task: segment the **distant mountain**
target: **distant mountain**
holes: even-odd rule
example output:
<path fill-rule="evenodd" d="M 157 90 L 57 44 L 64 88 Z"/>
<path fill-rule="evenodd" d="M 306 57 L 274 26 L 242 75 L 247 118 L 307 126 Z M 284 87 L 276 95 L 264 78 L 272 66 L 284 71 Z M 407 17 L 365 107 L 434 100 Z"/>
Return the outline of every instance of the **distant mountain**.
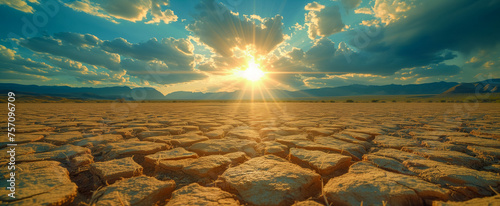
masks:
<path fill-rule="evenodd" d="M 120 99 L 122 98 L 128 100 L 159 100 L 164 99 L 164 95 L 155 89 L 153 88 L 136 88 L 132 89 L 126 86 L 110 87 L 99 88 L 85 87 L 52 86 L 23 85 L 19 84 L 10 84 L 0 83 L 0 92 L 5 93 L 9 91 L 14 91 L 17 95 L 36 96 L 45 96 L 62 97 L 72 99 L 81 99 L 104 100 Z"/>
<path fill-rule="evenodd" d="M 395 84 L 381 86 L 361 85 L 353 85 L 330 88 L 309 89 L 296 91 L 278 90 L 272 90 L 262 92 L 256 91 L 254 95 L 254 99 L 269 99 L 273 98 L 278 99 L 302 99 L 322 97 L 352 96 L 371 95 L 402 95 L 425 94 L 440 94 L 458 84 L 453 82 L 437 82 L 433 83 L 404 85 L 393 85 Z M 198 92 L 176 92 L 166 95 L 165 98 L 171 100 L 190 100 L 203 99 L 212 100 L 251 99 L 252 97 L 251 92 L 236 91 L 234 92 L 204 93 Z"/>
<path fill-rule="evenodd" d="M 500 91 L 500 79 L 490 79 L 484 81 L 472 83 L 461 83 L 454 86 L 443 92 L 443 95 L 461 94 L 470 93 L 468 94 L 479 93 L 481 94 L 486 93 L 499 93 Z"/>
<path fill-rule="evenodd" d="M 254 91 L 254 95 L 249 91 L 219 92 L 212 93 L 190 92 L 174 92 L 165 96 L 154 88 L 131 88 L 123 86 L 98 88 L 86 87 L 50 86 L 44 86 L 13 84 L 0 83 L 0 92 L 5 93 L 9 91 L 14 91 L 19 96 L 28 96 L 30 97 L 43 96 L 44 98 L 51 97 L 86 100 L 113 100 L 120 99 L 141 101 L 142 100 L 248 100 L 252 99 L 260 100 L 264 99 L 269 100 L 303 100 L 330 97 L 351 96 L 376 95 L 415 95 L 419 94 L 438 95 L 444 95 L 474 93 L 477 91 L 481 93 L 489 92 L 496 93 L 500 92 L 500 79 L 493 79 L 485 81 L 472 83 L 438 82 L 422 84 L 398 85 L 393 84 L 380 86 L 368 85 L 352 85 L 329 88 L 310 89 L 297 91 L 278 90 L 260 91 Z"/>
<path fill-rule="evenodd" d="M 370 95 L 402 95 L 425 94 L 439 94 L 458 84 L 454 82 L 436 82 L 432 83 L 419 84 L 399 85 L 395 85 L 395 84 L 379 86 L 365 85 L 353 85 L 330 88 L 311 89 L 307 90 L 303 90 L 303 92 L 310 94 L 313 96 L 325 97 L 326 96 L 347 96 Z"/>

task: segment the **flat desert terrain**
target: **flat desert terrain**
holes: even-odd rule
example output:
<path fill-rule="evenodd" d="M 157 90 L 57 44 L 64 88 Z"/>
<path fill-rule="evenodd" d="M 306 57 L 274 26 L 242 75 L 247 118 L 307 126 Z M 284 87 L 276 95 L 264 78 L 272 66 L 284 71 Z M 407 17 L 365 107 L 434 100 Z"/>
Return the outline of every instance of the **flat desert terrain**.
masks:
<path fill-rule="evenodd" d="M 9 142 L 7 131 L 8 116 L 5 104 L 0 113 L 2 130 L 0 160 L 0 205 L 250 205 L 488 205 L 499 204 L 500 178 L 500 105 L 487 103 L 225 103 L 51 103 L 42 104 L 16 104 L 14 142 Z M 15 199 L 7 196 L 13 192 L 6 188 L 12 185 L 11 177 L 15 178 Z M 7 169 L 15 162 L 15 177 Z M 15 161 L 11 156 L 15 147 Z"/>

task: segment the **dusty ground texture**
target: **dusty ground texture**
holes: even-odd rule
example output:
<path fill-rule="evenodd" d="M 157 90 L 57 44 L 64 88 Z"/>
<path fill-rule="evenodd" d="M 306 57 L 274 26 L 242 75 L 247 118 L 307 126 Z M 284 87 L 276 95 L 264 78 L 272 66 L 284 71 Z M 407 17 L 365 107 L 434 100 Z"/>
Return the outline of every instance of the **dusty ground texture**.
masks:
<path fill-rule="evenodd" d="M 498 205 L 500 186 L 500 104 L 418 103 L 163 103 L 142 103 L 60 104 L 48 103 L 44 104 L 17 104 L 16 109 L 16 199 L 9 198 L 5 189 L 0 190 L 0 205 L 221 205 L 466 205 L 475 204 Z M 0 146 L 0 187 L 7 188 L 9 157 L 6 137 L 7 113 L 6 106 L 1 110 L 2 139 Z"/>

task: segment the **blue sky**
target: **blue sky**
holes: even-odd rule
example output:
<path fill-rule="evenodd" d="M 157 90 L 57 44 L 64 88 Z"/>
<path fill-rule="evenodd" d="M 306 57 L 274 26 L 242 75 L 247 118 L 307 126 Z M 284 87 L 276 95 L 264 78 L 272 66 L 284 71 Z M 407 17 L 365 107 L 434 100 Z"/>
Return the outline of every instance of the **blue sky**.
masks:
<path fill-rule="evenodd" d="M 104 87 L 109 86 L 154 87 L 165 94 L 177 91 L 195 91 L 208 92 L 243 90 L 249 82 L 241 72 L 254 65 L 265 74 L 259 81 L 250 83 L 265 87 L 293 90 L 359 84 L 375 85 L 394 84 L 415 84 L 442 81 L 471 82 L 500 77 L 499 14 L 500 2 L 492 0 L 475 1 L 455 0 L 432 1 L 428 0 L 345 0 L 291 1 L 195 0 L 189 1 L 165 0 L 0 0 L 0 16 L 2 20 L 0 34 L 0 82 L 43 85 L 63 85 L 79 87 Z"/>

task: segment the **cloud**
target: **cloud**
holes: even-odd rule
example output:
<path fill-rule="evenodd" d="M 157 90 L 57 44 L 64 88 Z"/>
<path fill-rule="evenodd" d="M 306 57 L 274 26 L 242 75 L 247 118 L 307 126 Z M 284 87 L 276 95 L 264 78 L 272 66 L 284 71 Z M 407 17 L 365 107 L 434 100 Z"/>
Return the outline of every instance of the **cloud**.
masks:
<path fill-rule="evenodd" d="M 311 2 L 313 3 L 308 3 L 304 8 L 305 10 L 312 11 L 319 11 L 325 8 L 325 6 L 320 4 L 316 2 Z"/>
<path fill-rule="evenodd" d="M 154 37 L 146 42 L 134 44 L 128 42 L 122 38 L 118 38 L 111 41 L 104 41 L 102 44 L 102 49 L 108 52 L 114 53 L 125 56 L 141 60 L 149 61 L 152 60 L 160 60 L 166 63 L 172 69 L 191 69 L 194 65 L 194 58 L 193 53 L 194 47 L 189 40 L 183 39 L 165 38 L 159 41 Z"/>
<path fill-rule="evenodd" d="M 258 24 L 250 19 L 240 19 L 237 14 L 232 13 L 224 6 L 215 2 L 214 0 L 203 0 L 197 7 L 198 13 L 195 17 L 195 21 L 187 26 L 186 28 L 194 34 L 200 42 L 213 49 L 215 53 L 227 57 L 232 56 L 234 48 L 245 50 L 249 47 L 255 49 L 256 53 L 260 55 L 265 55 L 273 50 L 284 41 L 285 36 L 283 32 L 282 16 L 278 15 L 272 18 L 266 18 L 262 23 Z"/>
<path fill-rule="evenodd" d="M 24 58 L 18 54 L 17 53 L 16 51 L 9 49 L 2 45 L 0 45 L 0 68 L 3 69 L 15 70 L 34 69 L 46 69 L 50 68 L 50 66 L 44 63 L 34 61 L 28 58 Z"/>
<path fill-rule="evenodd" d="M 50 36 L 45 36 L 41 37 L 35 37 L 21 40 L 19 43 L 20 45 L 29 49 L 36 52 L 45 53 L 68 58 L 77 61 L 97 66 L 101 66 L 113 71 L 117 71 L 121 69 L 120 66 L 120 57 L 119 55 L 107 52 L 95 46 L 88 46 L 84 47 L 73 44 L 74 42 L 55 38 Z"/>
<path fill-rule="evenodd" d="M 342 5 L 347 9 L 345 10 L 350 10 L 355 8 L 359 6 L 361 4 L 361 0 L 341 0 Z"/>
<path fill-rule="evenodd" d="M 61 57 L 57 57 L 49 55 L 43 55 L 43 58 L 49 61 L 50 64 L 57 67 L 62 68 L 62 69 L 68 71 L 83 72 L 87 72 L 90 70 L 80 62 L 74 61 L 73 60 Z"/>
<path fill-rule="evenodd" d="M 52 79 L 42 75 L 38 75 L 26 73 L 23 73 L 10 70 L 3 70 L 1 71 L 0 72 L 0 82 L 4 81 L 5 82 L 17 82 L 26 84 L 27 81 L 48 81 Z"/>
<path fill-rule="evenodd" d="M 470 2 L 465 0 L 459 0 L 451 2 L 424 0 L 419 7 L 416 7 L 407 12 L 407 17 L 382 28 L 380 34 L 371 39 L 363 50 L 378 52 L 384 52 L 388 54 L 403 57 L 409 59 L 431 59 L 446 50 L 458 51 L 465 54 L 482 49 L 491 49 L 500 43 L 500 39 L 497 38 L 500 28 L 495 25 L 500 25 L 500 16 L 496 14 L 500 7 L 500 2 L 492 0 Z"/>
<path fill-rule="evenodd" d="M 355 84 L 368 85 L 375 84 L 386 81 L 384 76 L 382 76 L 367 74 L 345 73 L 347 74 L 335 75 L 328 75 L 322 78 L 312 78 L 307 80 L 307 84 L 314 86 L 325 87 L 325 86 L 329 87 L 333 87 L 350 85 Z M 387 84 L 395 82 L 388 81 Z"/>
<path fill-rule="evenodd" d="M 467 56 L 480 50 L 491 52 L 500 45 L 500 40 L 495 35 L 500 33 L 500 29 L 494 25 L 500 25 L 500 16 L 494 14 L 500 9 L 500 1 L 483 1 L 471 3 L 467 1 L 459 1 L 449 2 L 424 0 L 420 6 L 413 8 L 405 13 L 406 17 L 382 27 L 362 27 L 347 33 L 353 38 L 346 43 L 350 45 L 338 46 L 325 37 L 317 41 L 305 54 L 303 64 L 318 71 L 371 74 L 388 76 L 404 68 L 431 67 L 435 65 L 443 66 L 444 61 L 456 58 L 458 53 Z M 424 75 L 436 75 L 442 73 L 454 74 L 459 70 L 455 67 L 447 67 L 447 73 L 441 68 L 419 71 Z"/>
<path fill-rule="evenodd" d="M 358 8 L 360 9 L 356 9 L 355 12 L 357 14 L 366 14 L 370 15 L 374 14 L 372 10 L 369 8 Z"/>
<path fill-rule="evenodd" d="M 34 11 L 33 7 L 29 6 L 26 0 L 0 0 L 0 5 L 5 5 L 20 11 L 27 13 L 33 13 Z M 39 3 L 37 0 L 29 0 L 30 3 L 40 4 Z"/>
<path fill-rule="evenodd" d="M 172 84 L 203 79 L 208 77 L 195 69 L 194 47 L 191 42 L 186 39 L 165 38 L 160 41 L 154 38 L 146 42 L 134 44 L 128 42 L 121 37 L 111 41 L 103 41 L 102 48 L 106 51 L 115 53 L 128 58 L 122 59 L 121 64 L 122 68 L 126 70 L 128 75 L 138 77 L 139 79 L 160 84 Z"/>
<path fill-rule="evenodd" d="M 232 70 L 237 69 L 243 67 L 247 65 L 248 60 L 247 56 L 244 55 L 238 56 L 235 55 L 230 57 L 225 57 L 218 55 L 216 55 L 207 60 L 198 66 L 198 69 L 202 71 L 219 72 L 229 72 Z"/>
<path fill-rule="evenodd" d="M 465 78 L 470 79 L 469 82 L 476 81 L 481 81 L 488 78 L 500 78 L 500 58 L 498 58 L 500 55 L 500 44 L 495 47 L 488 50 L 481 50 L 477 52 L 471 57 L 468 58 L 468 59 L 462 67 L 462 74 L 459 76 Z"/>
<path fill-rule="evenodd" d="M 152 19 L 144 23 L 156 23 L 163 22 L 166 24 L 177 21 L 178 18 L 171 9 L 162 10 L 162 6 L 169 6 L 169 0 L 93 0 L 76 0 L 65 5 L 77 11 L 88 13 L 88 14 L 104 18 L 115 23 L 119 23 L 115 20 L 120 19 L 133 22 L 142 21 L 147 19 L 147 13 L 151 14 Z"/>
<path fill-rule="evenodd" d="M 153 17 L 153 19 L 145 23 L 149 24 L 154 23 L 158 23 L 162 21 L 166 24 L 177 21 L 178 18 L 171 9 L 167 9 L 163 11 L 161 9 L 162 6 L 168 6 L 169 3 L 168 0 L 152 0 L 152 2 L 151 13 Z"/>
<path fill-rule="evenodd" d="M 300 74 L 288 74 L 278 73 L 274 73 L 272 74 L 268 74 L 269 79 L 273 80 L 271 81 L 273 82 L 269 85 L 276 87 L 277 88 L 283 88 L 291 90 L 297 90 L 307 88 L 305 82 L 308 77 L 305 76 Z"/>
<path fill-rule="evenodd" d="M 123 79 L 118 78 L 118 79 L 112 77 L 109 73 L 92 71 L 80 62 L 75 61 L 62 57 L 57 57 L 45 54 L 35 55 L 36 56 L 47 60 L 48 64 L 44 62 L 31 60 L 30 58 L 26 58 L 16 53 L 16 51 L 9 49 L 2 45 L 0 45 L 0 65 L 2 77 L 0 80 L 10 79 L 13 81 L 18 81 L 21 83 L 26 83 L 26 80 L 41 81 L 48 81 L 58 79 L 54 77 L 67 76 L 71 76 L 78 80 L 78 82 L 89 83 L 95 81 L 103 81 L 108 83 L 113 82 L 123 82 Z"/>
<path fill-rule="evenodd" d="M 126 81 L 124 75 L 136 77 L 144 82 L 152 82 L 160 84 L 171 84 L 202 79 L 208 77 L 194 68 L 196 65 L 193 46 L 189 40 L 185 39 L 164 38 L 160 41 L 154 38 L 146 42 L 137 43 L 133 44 L 122 38 L 118 38 L 111 41 L 102 40 L 90 34 L 66 33 L 58 33 L 53 36 L 44 36 L 18 40 L 20 45 L 33 51 L 54 66 L 58 68 L 62 68 L 67 74 L 83 81 L 84 79 L 101 82 L 106 81 Z M 107 75 L 101 72 L 97 72 L 97 68 L 107 69 Z M 89 65 L 95 69 L 90 69 Z"/>
<path fill-rule="evenodd" d="M 380 19 L 382 23 L 386 24 L 386 25 L 391 23 L 397 21 L 402 18 L 406 18 L 406 12 L 411 9 L 414 5 L 414 1 L 412 0 L 376 0 L 373 9 L 374 16 Z"/>
<path fill-rule="evenodd" d="M 444 53 L 440 55 L 433 56 L 423 60 L 417 59 L 410 59 L 410 57 L 402 57 L 395 55 L 392 56 L 383 52 L 379 53 L 368 52 L 361 50 L 355 52 L 342 41 L 337 45 L 328 38 L 323 38 L 316 41 L 310 49 L 304 52 L 303 50 L 295 48 L 288 55 L 288 57 L 282 58 L 275 62 L 273 68 L 277 70 L 315 72 L 320 73 L 314 77 L 320 77 L 321 72 L 326 73 L 356 73 L 380 75 L 390 75 L 403 68 L 408 68 L 427 65 L 431 63 L 437 63 L 456 57 L 450 53 Z"/>
<path fill-rule="evenodd" d="M 297 73 L 304 72 L 312 72 L 313 70 L 305 65 L 304 63 L 305 57 L 305 53 L 302 49 L 296 48 L 292 48 L 292 51 L 291 51 L 274 61 L 270 63 L 270 67 L 271 67 L 273 72 L 286 72 L 284 73 L 293 72 Z"/>
<path fill-rule="evenodd" d="M 161 61 L 146 61 L 130 59 L 123 59 L 122 64 L 123 68 L 126 70 L 128 75 L 134 76 L 144 81 L 152 82 L 160 84 L 173 84 L 192 81 L 197 80 L 205 79 L 207 76 L 204 74 L 193 69 L 189 70 L 178 70 L 172 69 L 163 62 Z"/>
<path fill-rule="evenodd" d="M 338 6 L 334 5 L 319 9 L 321 7 L 314 7 L 320 10 L 312 10 L 307 13 L 305 17 L 305 23 L 308 27 L 308 33 L 310 38 L 314 39 L 318 36 L 322 37 L 326 37 L 339 32 L 345 27 L 344 23 L 342 21 L 341 15 Z M 309 5 L 309 4 L 305 6 L 306 11 Z"/>
<path fill-rule="evenodd" d="M 83 34 L 68 32 L 62 32 L 54 34 L 54 37 L 72 45 L 79 47 L 84 46 L 95 46 L 101 43 L 102 41 L 97 38 L 96 36 L 89 34 Z"/>
<path fill-rule="evenodd" d="M 114 23 L 118 23 L 114 18 L 102 9 L 99 5 L 88 0 L 79 0 L 64 4 L 73 10 L 82 12 L 95 16 L 103 18 Z"/>
<path fill-rule="evenodd" d="M 461 70 L 459 66 L 453 65 L 449 65 L 442 63 L 439 64 L 422 67 L 420 67 L 409 69 L 408 73 L 411 75 L 415 75 L 419 77 L 423 77 L 444 76 L 451 76 L 459 74 Z"/>
<path fill-rule="evenodd" d="M 302 49 L 296 48 L 292 48 L 292 50 L 278 58 L 270 60 L 264 67 L 270 68 L 270 72 L 266 75 L 273 80 L 273 85 L 278 83 L 283 84 L 280 86 L 288 85 L 291 90 L 308 88 L 307 81 L 312 78 L 321 78 L 327 75 L 314 67 L 314 65 L 308 63 L 308 60 L 305 58 L 309 58 L 306 53 Z"/>
<path fill-rule="evenodd" d="M 125 73 L 124 71 L 97 71 L 97 66 L 92 66 L 92 69 L 90 69 L 86 66 L 80 62 L 76 61 L 63 57 L 57 57 L 49 55 L 40 55 L 45 59 L 53 66 L 60 68 L 61 69 L 57 71 L 50 75 L 67 75 L 73 77 L 79 81 L 78 82 L 95 84 L 104 82 L 109 83 L 126 82 Z"/>

